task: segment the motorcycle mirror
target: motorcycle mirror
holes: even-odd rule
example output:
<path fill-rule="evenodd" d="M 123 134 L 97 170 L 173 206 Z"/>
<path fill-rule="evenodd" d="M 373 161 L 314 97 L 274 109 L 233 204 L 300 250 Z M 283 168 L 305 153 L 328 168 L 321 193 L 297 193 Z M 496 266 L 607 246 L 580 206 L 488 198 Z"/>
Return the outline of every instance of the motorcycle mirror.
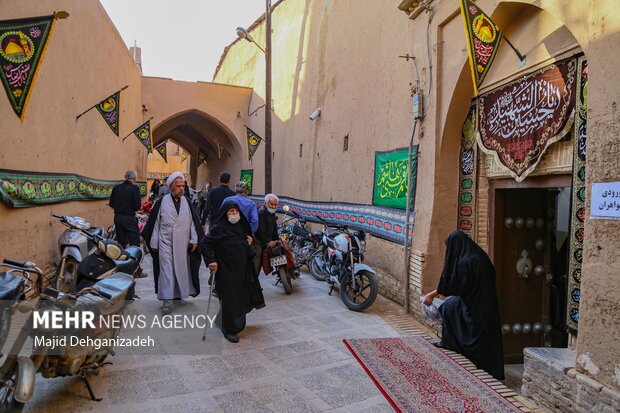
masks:
<path fill-rule="evenodd" d="M 27 313 L 33 310 L 34 309 L 34 305 L 30 302 L 25 300 L 21 301 L 20 301 L 17 306 L 17 310 L 21 313 Z"/>

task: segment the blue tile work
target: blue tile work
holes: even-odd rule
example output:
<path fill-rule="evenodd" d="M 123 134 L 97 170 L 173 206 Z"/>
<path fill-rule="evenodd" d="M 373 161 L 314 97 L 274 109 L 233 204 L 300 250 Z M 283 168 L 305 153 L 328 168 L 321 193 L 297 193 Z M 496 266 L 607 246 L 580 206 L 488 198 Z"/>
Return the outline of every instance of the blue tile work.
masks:
<path fill-rule="evenodd" d="M 404 210 L 387 208 L 370 205 L 339 202 L 320 202 L 306 201 L 285 197 L 279 197 L 278 212 L 285 212 L 281 209 L 286 205 L 309 221 L 319 223 L 317 217 L 321 217 L 331 224 L 343 224 L 355 229 L 361 229 L 374 236 L 400 244 L 404 243 L 404 224 L 406 215 Z M 250 196 L 260 207 L 264 204 L 264 196 Z M 413 226 L 415 213 L 411 212 L 410 220 L 411 229 Z"/>

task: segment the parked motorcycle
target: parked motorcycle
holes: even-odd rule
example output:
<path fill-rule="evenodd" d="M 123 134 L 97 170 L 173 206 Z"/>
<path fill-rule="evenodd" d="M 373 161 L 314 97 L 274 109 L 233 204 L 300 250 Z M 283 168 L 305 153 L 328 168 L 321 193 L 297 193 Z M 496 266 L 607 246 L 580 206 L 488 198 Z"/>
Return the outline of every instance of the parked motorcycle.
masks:
<path fill-rule="evenodd" d="M 315 231 L 311 232 L 306 229 L 307 221 L 294 211 L 290 211 L 293 216 L 291 219 L 297 219 L 293 224 L 288 220 L 283 221 L 282 236 L 288 241 L 295 258 L 297 271 L 305 264 L 310 269 L 310 257 L 322 248 L 322 233 L 321 231 Z M 314 278 L 320 281 L 325 281 L 325 276 L 316 272 L 311 272 Z"/>
<path fill-rule="evenodd" d="M 325 247 L 322 254 L 318 253 L 312 256 L 312 265 L 318 267 L 327 278 L 327 283 L 331 285 L 330 296 L 335 285 L 339 285 L 340 297 L 347 308 L 354 311 L 362 311 L 370 307 L 374 302 L 378 293 L 378 283 L 375 271 L 369 266 L 362 263 L 366 244 L 365 240 L 366 234 L 363 230 L 350 231 L 346 225 L 340 225 L 335 231 L 329 228 L 326 222 L 322 220 L 326 229 L 323 234 L 323 243 Z"/>
<path fill-rule="evenodd" d="M 277 279 L 275 285 L 281 283 L 287 295 L 292 293 L 292 280 L 298 277 L 299 273 L 295 271 L 295 263 L 291 252 L 289 252 L 287 257 L 287 249 L 290 249 L 285 240 L 276 241 L 276 245 L 272 248 L 267 248 L 265 252 L 269 258 L 269 263 L 272 270 L 270 274 L 276 275 Z M 265 275 L 269 274 L 266 270 Z"/>
<path fill-rule="evenodd" d="M 0 275 L 0 349 L 2 349 L 9 333 L 14 310 L 19 300 L 24 298 L 24 295 L 26 290 L 25 279 L 15 273 L 14 268 L 15 267 L 9 266 L 9 271 L 1 272 Z"/>
<path fill-rule="evenodd" d="M 66 265 L 73 265 L 73 260 L 68 258 L 62 262 L 56 283 L 56 289 L 64 293 L 89 287 L 99 281 L 108 277 L 117 272 L 122 272 L 133 275 L 139 270 L 143 255 L 142 251 L 139 247 L 131 246 L 124 249 L 119 243 L 111 239 L 104 238 L 99 232 L 92 234 L 84 226 L 80 220 L 76 222 L 75 217 L 60 216 L 52 215 L 74 231 L 79 231 L 94 247 L 84 256 L 76 266 L 75 270 L 68 271 Z"/>
<path fill-rule="evenodd" d="M 76 335 L 76 331 L 63 328 L 42 328 L 35 332 L 30 328 L 33 324 L 34 311 L 32 312 L 18 336 L 0 369 L 0 411 L 5 412 L 20 411 L 33 396 L 35 387 L 35 376 L 38 371 L 43 377 L 48 378 L 63 376 L 80 376 L 84 381 L 92 400 L 102 400 L 96 398 L 86 375 L 89 373 L 98 374 L 108 355 L 114 355 L 113 349 L 108 347 L 96 348 L 92 345 L 64 345 L 58 340 L 59 346 L 53 349 L 49 344 L 54 340 L 71 335 Z M 39 314 L 51 311 L 71 312 L 81 310 L 88 310 L 100 315 L 111 317 L 124 311 L 129 300 L 133 300 L 134 280 L 129 274 L 117 273 L 89 287 L 72 294 L 67 294 L 48 288 L 43 292 L 33 308 L 28 301 L 18 305 L 18 310 L 24 312 L 34 310 Z M 116 338 L 120 330 L 111 324 L 109 329 L 104 325 L 85 332 L 93 344 L 98 339 Z M 19 262 L 5 259 L 2 266 L 40 275 L 41 271 L 31 262 Z M 34 348 L 31 357 L 19 356 L 20 351 L 30 336 L 36 336 L 45 337 Z"/>
<path fill-rule="evenodd" d="M 68 227 L 60 236 L 58 242 L 61 258 L 57 280 L 74 288 L 77 277 L 78 267 L 82 260 L 93 252 L 96 248 L 96 244 L 95 237 L 103 237 L 104 233 L 103 228 L 98 226 L 93 226 L 81 217 L 75 216 L 59 216 L 53 215 L 53 217 L 59 219 L 64 225 Z M 57 285 L 58 289 L 62 291 L 68 291 L 67 288 Z"/>

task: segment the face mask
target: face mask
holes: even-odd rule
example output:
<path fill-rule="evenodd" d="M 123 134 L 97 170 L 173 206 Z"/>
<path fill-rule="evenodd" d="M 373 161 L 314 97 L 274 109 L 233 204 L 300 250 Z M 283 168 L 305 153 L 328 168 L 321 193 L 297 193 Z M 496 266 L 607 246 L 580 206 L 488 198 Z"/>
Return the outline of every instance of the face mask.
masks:
<path fill-rule="evenodd" d="M 232 215 L 228 215 L 227 218 L 230 223 L 235 224 L 240 221 L 240 215 L 238 214 L 234 214 Z"/>
<path fill-rule="evenodd" d="M 267 211 L 272 214 L 275 214 L 277 210 L 278 209 L 274 208 L 267 207 Z"/>

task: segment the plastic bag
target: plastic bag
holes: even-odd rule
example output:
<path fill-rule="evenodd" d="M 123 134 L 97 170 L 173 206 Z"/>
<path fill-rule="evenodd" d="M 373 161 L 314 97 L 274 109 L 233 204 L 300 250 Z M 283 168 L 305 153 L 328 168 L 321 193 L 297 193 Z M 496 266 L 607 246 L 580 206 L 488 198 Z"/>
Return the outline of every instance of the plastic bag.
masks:
<path fill-rule="evenodd" d="M 431 324 L 435 325 L 440 324 L 443 322 L 439 308 L 443 303 L 445 299 L 434 298 L 432 303 L 429 305 L 425 305 L 424 302 L 425 297 L 423 294 L 419 299 L 420 301 L 422 312 L 430 322 Z"/>

